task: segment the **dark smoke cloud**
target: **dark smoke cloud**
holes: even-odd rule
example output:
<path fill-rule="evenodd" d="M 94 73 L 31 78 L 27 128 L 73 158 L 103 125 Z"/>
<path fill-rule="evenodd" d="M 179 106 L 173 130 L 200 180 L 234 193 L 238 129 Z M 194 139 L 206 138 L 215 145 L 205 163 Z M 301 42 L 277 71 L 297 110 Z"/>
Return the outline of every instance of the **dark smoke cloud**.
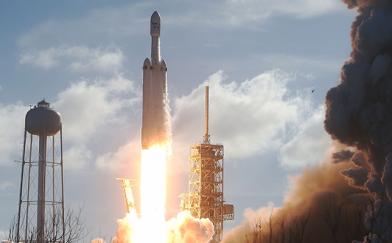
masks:
<path fill-rule="evenodd" d="M 351 160 L 358 166 L 342 171 L 342 174 L 349 178 L 353 186 L 361 187 L 372 195 L 372 206 L 368 210 L 365 216 L 366 227 L 370 234 L 364 242 L 368 242 L 370 238 L 376 241 L 392 242 L 392 227 L 391 223 L 392 211 L 392 76 L 392 1 L 388 0 L 344 0 L 349 8 L 357 8 L 359 14 L 353 23 L 351 32 L 352 52 L 349 59 L 342 67 L 340 84 L 329 91 L 326 98 L 327 107 L 326 111 L 325 128 L 332 137 L 341 143 L 355 147 L 363 153 L 363 159 L 359 155 Z"/>
<path fill-rule="evenodd" d="M 356 152 L 355 152 L 353 156 L 351 158 L 352 163 L 353 163 L 358 166 L 366 166 L 367 160 L 364 154 L 365 153 L 363 153 L 359 151 L 358 151 Z"/>
<path fill-rule="evenodd" d="M 349 160 L 353 155 L 355 153 L 349 150 L 343 150 L 338 152 L 337 152 L 333 154 L 332 158 L 334 163 L 338 163 L 343 162 Z"/>
<path fill-rule="evenodd" d="M 388 7 L 391 3 L 391 1 L 389 0 L 343 0 L 344 4 L 345 2 L 349 8 L 356 8 L 356 7 L 360 8 L 364 8 L 369 7 L 373 5 L 377 5 L 383 7 Z"/>
<path fill-rule="evenodd" d="M 356 186 L 361 188 L 364 187 L 365 183 L 367 182 L 368 170 L 364 168 L 360 167 L 353 167 L 355 168 L 350 168 L 342 171 L 341 173 L 346 177 L 349 178 L 350 182 L 351 185 Z"/>
<path fill-rule="evenodd" d="M 386 163 L 384 167 L 384 170 L 382 178 L 382 182 L 385 186 L 386 194 L 390 202 L 391 200 L 392 202 L 392 154 L 388 154 L 390 155 L 386 158 Z"/>

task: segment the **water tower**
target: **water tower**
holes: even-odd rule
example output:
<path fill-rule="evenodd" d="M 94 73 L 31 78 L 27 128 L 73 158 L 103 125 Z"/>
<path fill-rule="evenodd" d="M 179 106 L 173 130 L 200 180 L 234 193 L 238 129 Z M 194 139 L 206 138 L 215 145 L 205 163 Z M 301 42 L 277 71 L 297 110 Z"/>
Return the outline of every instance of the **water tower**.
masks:
<path fill-rule="evenodd" d="M 47 102 L 43 100 L 27 112 L 25 119 L 25 125 L 20 186 L 19 203 L 16 233 L 16 242 L 34 242 L 38 243 L 51 242 L 65 242 L 64 205 L 63 174 L 62 130 L 62 126 L 60 114 L 53 110 Z"/>

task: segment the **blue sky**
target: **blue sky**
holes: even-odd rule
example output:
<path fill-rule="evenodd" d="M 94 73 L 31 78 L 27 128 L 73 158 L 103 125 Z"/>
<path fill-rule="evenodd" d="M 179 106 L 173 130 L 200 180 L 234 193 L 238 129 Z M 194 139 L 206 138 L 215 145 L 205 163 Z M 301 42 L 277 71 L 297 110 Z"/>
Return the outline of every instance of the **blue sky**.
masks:
<path fill-rule="evenodd" d="M 0 231 L 6 231 L 10 221 L 17 211 L 19 165 L 12 162 L 21 158 L 24 115 L 30 105 L 45 97 L 64 116 L 66 203 L 69 207 L 82 208 L 89 237 L 114 235 L 117 219 L 124 215 L 120 188 L 114 178 L 120 176 L 135 176 L 135 165 L 139 155 L 139 131 L 140 127 L 142 63 L 150 54 L 149 17 L 154 10 L 158 10 L 162 18 L 161 53 L 168 66 L 168 81 L 173 127 L 173 159 L 170 166 L 171 183 L 176 185 L 170 195 L 169 215 L 176 213 L 178 195 L 186 190 L 187 153 L 189 145 L 200 140 L 202 133 L 202 86 L 207 81 L 211 87 L 211 125 L 212 141 L 225 144 L 225 199 L 235 205 L 236 220 L 225 225 L 229 228 L 244 221 L 243 213 L 246 208 L 257 209 L 271 202 L 278 206 L 283 202 L 285 194 L 290 187 L 290 179 L 305 168 L 323 160 L 331 144 L 322 127 L 323 115 L 323 102 L 326 91 L 339 80 L 340 67 L 350 52 L 349 31 L 355 13 L 346 9 L 338 0 L 249 0 L 189 1 L 172 0 L 156 1 L 36 1 L 32 3 L 2 0 L 0 6 Z"/>

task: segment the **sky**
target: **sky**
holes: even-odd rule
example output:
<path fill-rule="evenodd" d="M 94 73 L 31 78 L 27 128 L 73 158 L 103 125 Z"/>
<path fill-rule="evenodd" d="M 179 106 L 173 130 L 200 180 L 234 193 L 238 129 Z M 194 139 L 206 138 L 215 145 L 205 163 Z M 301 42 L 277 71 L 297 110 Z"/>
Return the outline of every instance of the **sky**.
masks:
<path fill-rule="evenodd" d="M 303 169 L 323 161 L 332 143 L 323 128 L 324 111 L 323 104 L 326 91 L 339 81 L 340 67 L 350 52 L 349 30 L 356 12 L 350 11 L 338 0 L 254 0 L 182 1 L 178 0 L 146 1 L 105 0 L 87 1 L 74 0 L 64 1 L 0 1 L 0 233 L 7 231 L 11 220 L 16 215 L 20 175 L 20 164 L 13 162 L 21 159 L 23 139 L 24 117 L 30 106 L 45 98 L 62 115 L 64 140 L 65 194 L 66 207 L 81 209 L 88 235 L 85 242 L 97 236 L 109 238 L 115 233 L 117 219 L 125 215 L 120 186 L 115 177 L 135 177 L 140 153 L 140 134 L 142 63 L 150 54 L 149 18 L 155 9 L 161 14 L 161 54 L 168 67 L 168 86 L 172 119 L 173 153 L 169 168 L 169 188 L 168 217 L 178 212 L 178 194 L 186 192 L 189 146 L 202 140 L 203 87 L 207 82 L 210 86 L 210 129 L 212 142 L 225 145 L 225 201 L 235 204 L 235 220 L 224 224 L 227 230 L 243 221 L 246 209 L 256 210 L 272 203 L 278 207 L 283 201 L 292 181 Z"/>

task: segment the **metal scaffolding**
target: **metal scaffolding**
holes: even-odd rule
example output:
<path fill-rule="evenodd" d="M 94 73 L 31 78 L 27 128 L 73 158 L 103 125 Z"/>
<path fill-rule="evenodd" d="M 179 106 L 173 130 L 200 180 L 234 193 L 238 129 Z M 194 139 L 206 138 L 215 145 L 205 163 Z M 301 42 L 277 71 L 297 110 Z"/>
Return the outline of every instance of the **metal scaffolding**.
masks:
<path fill-rule="evenodd" d="M 183 197 L 181 205 L 182 209 L 190 211 L 193 216 L 199 218 L 208 218 L 213 223 L 215 232 L 212 242 L 217 243 L 221 241 L 223 232 L 223 222 L 226 220 L 234 220 L 234 209 L 233 205 L 224 203 L 223 190 L 224 182 L 223 178 L 224 170 L 224 149 L 223 145 L 214 144 L 210 144 L 210 138 L 208 130 L 209 90 L 207 85 L 205 92 L 205 131 L 203 143 L 191 146 L 190 158 L 189 193 Z"/>

